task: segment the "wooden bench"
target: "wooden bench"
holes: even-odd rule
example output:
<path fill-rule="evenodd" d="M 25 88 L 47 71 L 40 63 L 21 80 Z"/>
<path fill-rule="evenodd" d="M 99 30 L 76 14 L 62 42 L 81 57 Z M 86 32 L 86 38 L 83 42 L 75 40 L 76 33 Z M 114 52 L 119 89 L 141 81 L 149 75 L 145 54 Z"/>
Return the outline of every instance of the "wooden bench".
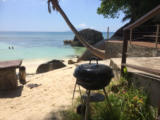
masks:
<path fill-rule="evenodd" d="M 13 89 L 17 88 L 18 84 L 18 78 L 16 74 L 16 68 L 20 68 L 21 64 L 22 64 L 22 60 L 13 60 L 11 61 L 1 61 L 0 64 L 0 90 L 4 90 Z"/>

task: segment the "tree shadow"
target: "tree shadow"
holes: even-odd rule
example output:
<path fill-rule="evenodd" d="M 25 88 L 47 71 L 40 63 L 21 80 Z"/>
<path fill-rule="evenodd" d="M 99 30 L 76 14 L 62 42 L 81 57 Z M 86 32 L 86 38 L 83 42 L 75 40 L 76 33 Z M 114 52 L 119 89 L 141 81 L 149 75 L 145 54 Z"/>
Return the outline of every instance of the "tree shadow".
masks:
<path fill-rule="evenodd" d="M 23 86 L 18 86 L 16 89 L 12 90 L 6 90 L 0 91 L 0 98 L 9 98 L 20 97 L 23 89 Z"/>
<path fill-rule="evenodd" d="M 74 120 L 72 119 L 77 120 L 82 120 L 83 119 L 82 116 L 78 115 L 74 109 L 72 108 L 70 108 L 64 109 L 64 106 L 63 109 L 59 109 L 58 111 L 52 110 L 54 111 L 52 111 L 48 114 L 46 116 L 44 120 Z"/>
<path fill-rule="evenodd" d="M 66 113 L 65 111 L 58 111 L 56 112 L 51 112 L 46 116 L 45 120 L 67 120 L 65 119 Z"/>

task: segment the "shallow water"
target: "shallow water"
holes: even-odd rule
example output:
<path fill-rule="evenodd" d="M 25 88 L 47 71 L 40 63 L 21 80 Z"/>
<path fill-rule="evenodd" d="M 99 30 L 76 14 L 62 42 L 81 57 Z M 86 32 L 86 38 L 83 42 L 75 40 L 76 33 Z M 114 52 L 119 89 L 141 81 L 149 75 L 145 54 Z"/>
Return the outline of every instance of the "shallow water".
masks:
<path fill-rule="evenodd" d="M 63 40 L 71 40 L 74 38 L 74 34 L 71 32 L 0 32 L 0 60 L 4 60 L 23 59 L 42 59 L 40 58 L 47 59 L 60 59 L 67 58 L 75 56 L 80 55 L 85 51 L 85 48 L 83 47 L 75 47 L 67 46 L 63 44 Z M 104 37 L 106 36 L 106 33 L 103 33 Z M 112 32 L 111 35 L 113 34 Z"/>

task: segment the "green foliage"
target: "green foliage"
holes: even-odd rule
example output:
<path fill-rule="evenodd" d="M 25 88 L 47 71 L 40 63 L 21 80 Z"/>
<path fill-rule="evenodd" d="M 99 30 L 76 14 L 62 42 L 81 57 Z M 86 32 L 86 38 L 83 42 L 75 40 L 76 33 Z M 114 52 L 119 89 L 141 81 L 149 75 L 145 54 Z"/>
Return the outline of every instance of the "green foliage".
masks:
<path fill-rule="evenodd" d="M 125 75 L 126 73 L 127 75 L 127 67 L 124 67 L 123 71 Z"/>
<path fill-rule="evenodd" d="M 71 108 L 71 110 L 66 111 L 64 115 L 64 119 L 62 120 L 82 120 L 82 117 L 79 115 L 75 113 L 75 110 L 74 112 Z"/>
<path fill-rule="evenodd" d="M 108 18 L 109 17 L 114 18 L 119 16 L 118 11 L 127 9 L 127 6 L 124 4 L 127 3 L 127 0 L 101 0 L 101 5 L 98 9 L 97 13 L 99 14 L 103 14 L 105 18 L 106 16 Z"/>
<path fill-rule="evenodd" d="M 94 103 L 92 106 L 92 110 L 94 111 L 92 114 L 92 119 L 95 120 L 154 120 L 153 113 L 151 109 L 148 104 L 148 100 L 146 94 L 145 94 L 140 90 L 138 90 L 131 88 L 127 90 L 122 89 L 116 94 L 111 94 L 109 97 L 110 101 L 112 104 L 112 106 L 113 112 L 108 111 L 106 108 L 105 102 L 101 103 Z"/>
<path fill-rule="evenodd" d="M 92 114 L 91 119 L 94 120 L 120 120 L 120 107 L 117 107 L 121 105 L 119 99 L 116 97 L 112 95 L 110 95 L 109 98 L 112 104 L 112 110 L 113 112 L 110 111 L 107 106 L 106 101 L 105 102 L 93 103 L 91 105 L 91 111 L 92 109 L 91 116 Z"/>
<path fill-rule="evenodd" d="M 91 108 L 90 110 L 91 112 L 90 114 L 91 118 L 89 119 L 94 120 L 155 120 L 154 116 L 156 112 L 156 109 L 150 106 L 147 94 L 142 90 L 144 89 L 136 89 L 132 86 L 133 87 L 128 87 L 127 81 L 124 77 L 122 80 L 121 78 L 120 84 L 116 85 L 113 85 L 109 92 L 109 98 L 110 102 L 112 105 L 112 112 L 108 109 L 106 101 L 103 102 L 93 103 L 90 104 Z M 73 111 L 71 113 L 70 111 L 66 118 L 68 120 L 79 120 L 82 118 Z M 111 89 L 113 88 L 114 86 L 114 89 Z M 115 90 L 116 88 L 116 92 Z"/>
<path fill-rule="evenodd" d="M 153 120 L 154 118 L 149 108 L 147 96 L 142 90 L 139 90 L 131 88 L 129 89 L 128 90 L 128 91 L 123 90 L 118 93 L 122 95 L 117 97 L 122 100 L 120 101 L 124 101 L 122 103 L 123 106 L 122 107 L 121 117 L 121 120 L 134 120 L 132 119 L 137 120 Z"/>
<path fill-rule="evenodd" d="M 124 80 L 122 79 L 127 79 L 128 77 L 128 72 L 127 67 L 124 67 L 123 70 L 123 78 L 120 79 Z"/>
<path fill-rule="evenodd" d="M 125 20 L 130 19 L 131 21 L 132 22 L 133 22 L 155 7 L 160 4 L 160 0 L 101 0 L 101 5 L 98 9 L 97 12 L 98 14 L 102 14 L 104 17 L 108 18 L 112 17 L 111 18 L 119 17 L 119 11 L 122 11 L 125 15 L 126 16 L 122 19 Z"/>

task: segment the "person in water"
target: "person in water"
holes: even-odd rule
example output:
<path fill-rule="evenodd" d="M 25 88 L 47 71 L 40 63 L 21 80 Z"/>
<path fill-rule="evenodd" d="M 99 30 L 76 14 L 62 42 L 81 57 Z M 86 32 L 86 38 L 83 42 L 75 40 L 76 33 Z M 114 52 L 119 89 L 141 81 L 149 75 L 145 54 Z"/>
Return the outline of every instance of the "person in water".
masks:
<path fill-rule="evenodd" d="M 9 46 L 8 49 L 14 49 L 13 45 L 12 47 L 10 46 Z"/>

